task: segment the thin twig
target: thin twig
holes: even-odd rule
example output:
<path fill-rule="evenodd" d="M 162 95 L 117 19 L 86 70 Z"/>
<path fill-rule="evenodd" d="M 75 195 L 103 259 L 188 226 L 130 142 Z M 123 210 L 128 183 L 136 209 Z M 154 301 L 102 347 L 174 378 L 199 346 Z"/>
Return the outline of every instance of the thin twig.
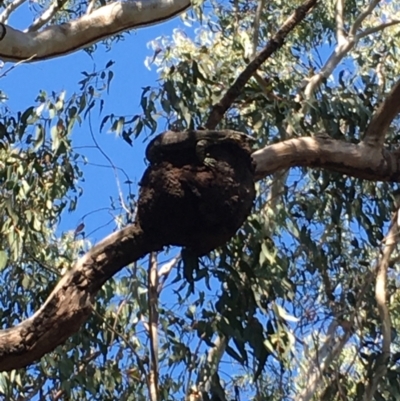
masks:
<path fill-rule="evenodd" d="M 14 64 L 6 70 L 1 74 L 0 75 L 0 79 L 6 76 L 7 74 L 20 65 L 24 63 L 26 63 L 33 59 L 37 55 L 32 55 L 32 56 L 25 60 L 18 61 L 18 62 Z"/>
<path fill-rule="evenodd" d="M 101 355 L 102 351 L 96 351 L 89 355 L 84 359 L 80 361 L 78 367 L 71 377 L 70 375 L 69 380 L 74 381 L 82 372 L 87 366 L 87 365 Z M 63 397 L 66 398 L 66 391 L 63 389 L 61 389 L 54 393 L 54 394 L 51 398 L 52 401 L 57 401 Z"/>
<path fill-rule="evenodd" d="M 159 397 L 158 384 L 158 332 L 157 328 L 158 324 L 158 282 L 157 261 L 156 254 L 152 252 L 149 258 L 148 281 L 148 297 L 149 319 L 149 333 L 150 343 L 151 365 L 149 376 L 149 393 L 151 401 L 158 401 Z"/>
<path fill-rule="evenodd" d="M 119 307 L 118 307 L 114 317 L 113 331 L 110 333 L 112 333 L 109 344 L 113 344 L 116 333 L 116 329 L 118 321 L 119 316 L 123 309 L 123 308 L 126 304 L 127 303 L 125 299 L 121 301 Z"/>
<path fill-rule="evenodd" d="M 117 170 L 121 170 L 125 175 L 127 178 L 127 176 L 124 171 L 120 168 L 116 167 L 111 159 L 106 153 L 100 146 L 93 132 L 93 129 L 91 119 L 91 115 L 89 112 L 89 118 L 88 116 L 90 134 L 93 142 L 95 146 L 103 156 L 108 162 L 113 171 L 116 182 L 118 193 L 122 208 L 124 209 L 128 216 L 131 216 L 131 212 L 129 208 L 125 205 L 123 194 L 121 187 L 120 182 L 118 175 Z"/>
<path fill-rule="evenodd" d="M 275 95 L 271 87 L 271 80 L 267 77 L 263 78 L 259 73 L 257 70 L 254 74 L 254 78 L 257 82 L 265 98 L 270 101 L 276 101 L 281 102 L 285 100 L 284 98 L 279 96 Z"/>
<path fill-rule="evenodd" d="M 200 350 L 200 347 L 203 343 L 206 333 L 202 333 L 202 335 L 200 336 L 198 344 L 193 353 L 190 354 L 190 362 L 188 365 L 188 376 L 186 381 L 185 400 L 189 400 L 190 391 L 192 390 L 190 383 L 191 383 L 191 378 L 193 371 L 194 370 L 196 366 L 192 358 L 196 359 Z"/>
<path fill-rule="evenodd" d="M 255 18 L 254 17 L 253 34 L 253 40 L 252 57 L 253 59 L 256 55 L 257 49 L 259 42 L 259 34 L 261 15 L 265 5 L 265 0 L 258 0 L 258 1 Z"/>
<path fill-rule="evenodd" d="M 251 77 L 264 62 L 277 50 L 282 47 L 284 41 L 287 36 L 306 16 L 309 11 L 317 4 L 318 0 L 306 0 L 302 5 L 297 8 L 268 43 L 264 49 L 249 63 L 245 69 L 237 78 L 231 87 L 227 91 L 221 100 L 212 106 L 210 114 L 204 128 L 210 129 L 214 129 L 222 119 L 225 113 L 234 101 L 240 94 L 246 84 Z"/>
<path fill-rule="evenodd" d="M 93 310 L 94 314 L 96 314 L 102 321 L 105 326 L 113 333 L 119 338 L 123 340 L 126 345 L 130 350 L 134 356 L 135 356 L 137 365 L 143 377 L 146 378 L 147 384 L 149 387 L 149 382 L 145 366 L 140 356 L 137 352 L 136 349 L 125 335 L 120 332 L 117 331 L 114 326 L 111 326 L 107 321 L 99 312 L 94 309 Z"/>

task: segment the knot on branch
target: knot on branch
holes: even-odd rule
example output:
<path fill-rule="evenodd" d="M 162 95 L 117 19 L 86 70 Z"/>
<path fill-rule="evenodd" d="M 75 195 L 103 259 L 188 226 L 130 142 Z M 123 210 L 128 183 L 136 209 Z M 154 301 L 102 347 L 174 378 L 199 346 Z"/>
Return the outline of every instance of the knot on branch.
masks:
<path fill-rule="evenodd" d="M 169 132 L 159 135 L 147 146 L 146 155 L 151 163 L 145 172 L 140 184 L 137 221 L 148 236 L 149 232 L 156 241 L 164 245 L 175 245 L 189 248 L 198 255 L 203 255 L 228 241 L 242 224 L 251 210 L 255 196 L 254 181 L 254 167 L 251 156 L 250 137 L 234 131 L 204 131 Z"/>

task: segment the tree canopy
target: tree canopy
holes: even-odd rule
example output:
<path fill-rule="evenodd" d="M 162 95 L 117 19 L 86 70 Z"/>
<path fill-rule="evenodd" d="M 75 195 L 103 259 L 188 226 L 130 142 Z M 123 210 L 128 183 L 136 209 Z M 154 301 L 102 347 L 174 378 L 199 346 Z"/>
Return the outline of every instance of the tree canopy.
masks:
<path fill-rule="evenodd" d="M 192 3 L 181 0 L 105 2 L 44 1 L 27 8 L 34 20 L 23 32 L 12 27 L 12 15 L 27 4 L 22 0 L 9 0 L 0 5 L 0 60 L 16 64 L 3 66 L 3 77 L 21 64 L 36 62 L 83 50 L 95 59 L 101 41 L 110 49 L 133 28 L 158 23 L 177 15 L 185 21 L 187 28 L 165 33 L 150 43 L 153 53 L 145 62 L 159 73 L 157 82 L 141 82 L 140 113 L 129 116 L 103 111 L 107 93 L 113 91 L 114 63 L 84 74 L 76 93 L 42 91 L 25 110 L 11 110 L 3 91 L 0 121 L 0 286 L 0 395 L 7 400 L 222 400 L 392 400 L 400 397 L 399 287 L 398 240 L 400 196 L 399 130 L 400 94 L 400 7 L 397 1 L 359 0 L 329 2 L 273 0 Z M 126 175 L 118 197 L 111 200 L 115 230 L 95 246 L 85 234 L 84 218 L 74 232 L 59 229 L 72 212 L 78 216 L 82 191 L 87 155 L 74 142 L 72 132 L 91 135 L 95 144 L 98 132 L 108 130 L 127 146 L 168 129 L 181 131 L 198 128 L 239 130 L 255 137 L 254 154 L 257 197 L 251 215 L 230 241 L 202 258 L 192 284 L 186 279 L 179 251 L 173 247 L 160 253 L 155 236 L 134 224 L 138 198 L 130 186 L 138 177 Z M 115 172 L 119 161 L 107 159 Z"/>

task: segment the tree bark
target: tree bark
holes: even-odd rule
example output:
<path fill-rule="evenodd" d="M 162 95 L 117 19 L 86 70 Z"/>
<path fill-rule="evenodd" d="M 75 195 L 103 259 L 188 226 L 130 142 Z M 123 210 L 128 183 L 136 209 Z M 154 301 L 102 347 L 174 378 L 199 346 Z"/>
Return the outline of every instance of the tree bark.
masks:
<path fill-rule="evenodd" d="M 321 168 L 345 174 L 353 177 L 375 181 L 381 181 L 400 182 L 400 175 L 399 150 L 390 151 L 384 148 L 375 148 L 363 142 L 356 144 L 335 140 L 327 136 L 319 135 L 313 137 L 305 137 L 292 139 L 268 146 L 253 153 L 253 158 L 256 164 L 256 179 L 261 179 L 270 174 L 292 167 L 304 167 Z"/>
<path fill-rule="evenodd" d="M 73 21 L 59 25 L 51 25 L 40 31 L 25 32 L 14 29 L 0 22 L 0 60 L 14 62 L 22 61 L 29 62 L 43 60 L 68 54 L 88 46 L 115 34 L 135 28 L 149 25 L 164 21 L 178 15 L 190 6 L 190 0 L 148 0 L 142 1 L 113 2 L 96 10 L 91 13 Z"/>
<path fill-rule="evenodd" d="M 41 308 L 31 317 L 12 328 L 0 331 L 0 371 L 7 371 L 27 366 L 61 344 L 74 333 L 78 331 L 80 327 L 87 319 L 92 311 L 92 302 L 97 292 L 109 278 L 129 263 L 142 257 L 153 250 L 159 250 L 160 246 L 152 242 L 137 225 L 132 225 L 108 236 L 77 261 L 73 269 L 67 273 L 60 281 Z"/>
<path fill-rule="evenodd" d="M 0 331 L 0 371 L 6 371 L 27 366 L 62 343 L 78 330 L 91 313 L 93 300 L 97 292 L 106 281 L 125 266 L 153 251 L 159 250 L 162 246 L 156 243 L 136 225 L 132 225 L 108 236 L 77 261 L 73 269 L 64 276 L 44 304 L 33 316 L 12 328 Z M 355 144 L 334 140 L 324 136 L 317 136 L 292 139 L 268 146 L 253 153 L 253 158 L 256 163 L 256 178 L 260 179 L 275 172 L 296 166 L 328 169 L 351 176 L 376 181 L 385 181 L 400 182 L 399 152 L 376 149 L 364 143 Z"/>

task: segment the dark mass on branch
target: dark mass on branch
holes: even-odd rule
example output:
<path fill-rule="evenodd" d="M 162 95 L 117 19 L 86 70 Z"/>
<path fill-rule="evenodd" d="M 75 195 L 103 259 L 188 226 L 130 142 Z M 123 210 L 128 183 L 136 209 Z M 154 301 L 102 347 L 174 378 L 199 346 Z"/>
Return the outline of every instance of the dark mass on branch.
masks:
<path fill-rule="evenodd" d="M 189 248 L 196 254 L 200 256 L 227 242 L 235 233 L 250 213 L 255 196 L 254 181 L 254 169 L 248 137 L 234 131 L 218 131 L 215 136 L 205 129 L 201 134 L 193 135 L 193 131 L 175 132 L 170 131 L 170 137 L 163 137 L 165 145 L 160 152 L 156 162 L 150 164 L 146 170 L 140 184 L 137 222 L 146 233 L 151 233 L 157 243 L 165 245 L 174 245 Z M 160 141 L 152 141 L 151 145 L 155 143 L 160 147 Z M 232 139 L 241 137 L 245 139 L 241 141 Z M 239 136 L 232 138 L 232 132 Z M 199 142 L 203 147 L 200 153 Z M 198 154 L 204 154 L 204 159 Z M 153 148 L 150 153 L 155 153 Z"/>

